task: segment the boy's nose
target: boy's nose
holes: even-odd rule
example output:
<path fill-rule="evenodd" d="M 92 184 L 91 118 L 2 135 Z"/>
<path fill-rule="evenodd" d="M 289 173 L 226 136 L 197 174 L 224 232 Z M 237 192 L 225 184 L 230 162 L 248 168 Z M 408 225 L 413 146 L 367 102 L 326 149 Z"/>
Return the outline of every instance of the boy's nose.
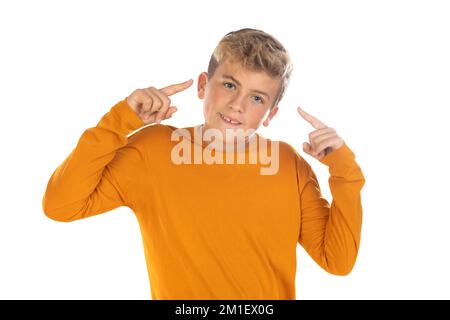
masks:
<path fill-rule="evenodd" d="M 242 112 L 244 111 L 244 104 L 242 100 L 238 97 L 229 103 L 229 107 L 233 110 L 237 112 L 243 113 Z"/>

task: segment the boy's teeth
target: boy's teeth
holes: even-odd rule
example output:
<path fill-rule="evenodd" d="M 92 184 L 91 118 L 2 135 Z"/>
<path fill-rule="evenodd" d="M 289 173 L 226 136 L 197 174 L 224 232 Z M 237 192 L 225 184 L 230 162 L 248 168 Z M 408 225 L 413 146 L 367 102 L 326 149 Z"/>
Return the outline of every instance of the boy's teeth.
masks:
<path fill-rule="evenodd" d="M 232 124 L 241 124 L 238 122 L 232 121 L 232 120 L 225 116 L 221 114 L 222 118 L 228 122 L 230 122 Z"/>

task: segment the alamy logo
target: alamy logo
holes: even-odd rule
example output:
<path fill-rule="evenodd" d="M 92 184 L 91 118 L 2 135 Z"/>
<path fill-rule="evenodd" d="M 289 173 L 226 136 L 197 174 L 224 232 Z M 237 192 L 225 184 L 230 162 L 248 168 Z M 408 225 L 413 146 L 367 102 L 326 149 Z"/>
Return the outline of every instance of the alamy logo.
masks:
<path fill-rule="evenodd" d="M 203 131 L 201 126 L 198 131 L 194 129 L 194 137 L 191 137 L 190 131 L 182 128 L 178 128 L 171 133 L 171 141 L 180 141 L 172 148 L 171 155 L 171 159 L 174 164 L 178 165 L 185 164 L 235 164 L 235 153 L 237 158 L 236 164 L 247 164 L 245 152 L 246 146 L 249 150 L 248 155 L 248 164 L 261 164 L 260 175 L 272 175 L 277 173 L 279 168 L 279 141 L 270 141 L 270 149 L 266 140 L 256 135 L 254 129 L 225 129 L 226 133 L 226 139 L 224 139 L 222 131 L 212 128 Z M 191 141 L 198 141 L 201 145 L 203 141 L 210 142 L 205 148 Z M 192 162 L 192 144 L 194 147 L 194 161 Z M 223 152 L 224 146 L 223 140 L 228 142 L 225 145 L 225 152 Z M 225 163 L 223 158 L 225 154 Z"/>

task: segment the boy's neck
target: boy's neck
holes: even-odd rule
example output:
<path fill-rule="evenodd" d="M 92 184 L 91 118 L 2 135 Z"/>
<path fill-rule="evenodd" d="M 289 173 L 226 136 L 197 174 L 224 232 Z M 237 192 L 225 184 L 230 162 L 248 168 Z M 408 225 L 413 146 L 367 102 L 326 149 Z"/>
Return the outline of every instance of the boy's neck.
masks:
<path fill-rule="evenodd" d="M 216 143 L 214 144 L 218 150 L 216 151 L 220 151 L 224 150 L 229 151 L 239 152 L 239 150 L 247 150 L 252 143 L 256 142 L 257 135 L 255 131 L 254 131 L 249 135 L 239 137 L 237 136 L 233 137 L 233 140 L 228 141 L 222 137 L 221 138 L 216 135 L 210 140 L 204 138 L 205 131 L 209 129 L 205 124 L 201 124 L 194 127 L 194 138 L 205 147 L 206 147 L 215 141 L 214 139 L 221 139 Z"/>

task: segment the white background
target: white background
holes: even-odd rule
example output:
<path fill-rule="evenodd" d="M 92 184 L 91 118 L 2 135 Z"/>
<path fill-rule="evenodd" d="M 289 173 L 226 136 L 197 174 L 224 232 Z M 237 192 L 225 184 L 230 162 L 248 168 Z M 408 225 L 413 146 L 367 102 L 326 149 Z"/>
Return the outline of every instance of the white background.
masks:
<path fill-rule="evenodd" d="M 262 127 L 259 132 L 268 137 L 288 142 L 302 154 L 317 174 L 324 196 L 331 202 L 328 181 L 328 168 L 302 151 L 302 144 L 314 129 L 296 113 L 298 105 L 336 130 L 354 152 L 366 178 L 362 192 L 363 210 L 363 231 L 358 259 L 351 275 L 340 277 L 325 273 L 298 244 L 297 299 L 413 299 L 450 298 L 450 238 L 448 125 L 450 105 L 450 6 L 446 1 L 159 1 L 1 1 L 0 6 L 0 55 L 1 141 L 0 284 L 0 299 L 150 299 L 150 290 L 139 226 L 131 210 L 126 207 L 73 223 L 59 223 L 49 219 L 43 213 L 41 202 L 50 175 L 73 149 L 84 130 L 94 126 L 110 108 L 137 88 L 152 86 L 160 87 L 194 78 L 194 86 L 171 98 L 180 111 L 164 123 L 180 127 L 202 123 L 202 102 L 196 95 L 197 75 L 206 70 L 210 55 L 221 37 L 230 31 L 246 27 L 261 29 L 277 37 L 290 52 L 294 65 L 292 80 L 278 113 L 268 128 Z"/>

